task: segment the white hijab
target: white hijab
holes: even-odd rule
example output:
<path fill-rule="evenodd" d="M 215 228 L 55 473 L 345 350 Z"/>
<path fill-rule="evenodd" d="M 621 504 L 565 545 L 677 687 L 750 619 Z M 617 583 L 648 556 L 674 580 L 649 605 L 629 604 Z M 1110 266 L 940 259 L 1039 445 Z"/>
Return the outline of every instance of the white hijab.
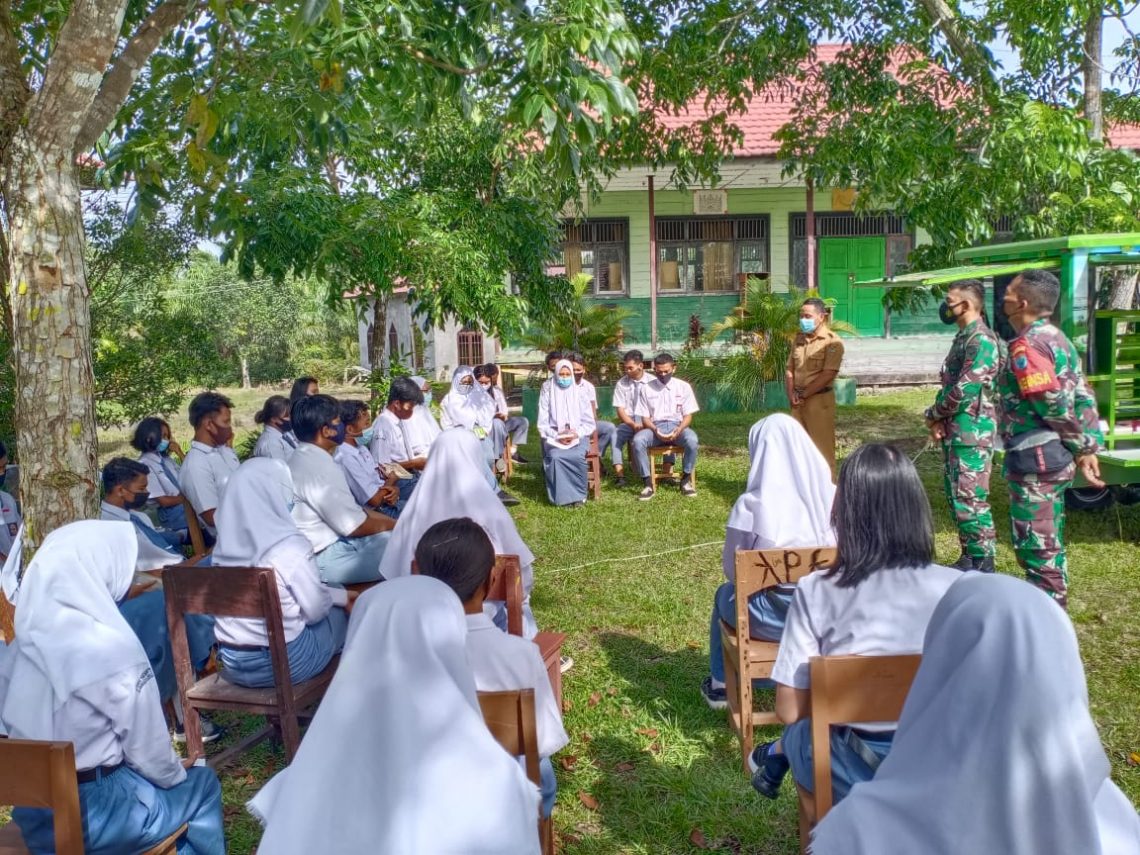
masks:
<path fill-rule="evenodd" d="M 6 661 L 4 678 L 0 680 L 0 718 L 11 737 L 29 739 L 52 739 L 54 714 L 76 691 L 133 668 L 147 665 L 148 658 L 138 639 L 119 611 L 117 603 L 126 596 L 134 575 L 138 540 L 133 525 L 123 522 L 89 520 L 68 524 L 50 533 L 38 549 L 24 577 L 15 616 L 15 639 Z"/>
<path fill-rule="evenodd" d="M 294 500 L 294 486 L 289 468 L 283 460 L 268 458 L 249 458 L 230 476 L 216 513 L 217 542 L 213 552 L 213 564 L 219 566 L 259 567 L 264 556 L 274 547 L 292 537 L 296 537 L 303 552 L 311 551 L 311 543 L 298 531 L 289 509 Z"/>
<path fill-rule="evenodd" d="M 580 435 L 578 439 L 569 445 L 559 445 L 560 448 L 573 448 L 583 439 L 582 408 L 587 405 L 583 400 L 581 386 L 573 381 L 573 366 L 569 360 L 562 359 L 557 362 L 554 369 L 546 412 L 539 415 L 556 434 L 568 428 Z M 558 383 L 559 372 L 564 367 L 570 370 L 572 382 L 570 388 L 561 388 Z"/>
<path fill-rule="evenodd" d="M 363 594 L 355 604 L 338 670 L 292 764 L 268 782 L 247 807 L 267 826 L 258 850 L 269 855 L 364 853 L 435 853 L 439 855 L 525 855 L 538 852 L 538 790 L 494 739 L 483 722 L 466 653 L 466 623 L 459 599 L 446 584 L 430 577 L 412 576 L 384 583 Z"/>
<path fill-rule="evenodd" d="M 454 425 L 471 430 L 477 425 L 489 430 L 495 414 L 494 399 L 483 390 L 480 384 L 475 380 L 473 370 L 466 366 L 459 366 L 452 374 L 452 387 L 442 402 L 441 407 Z M 468 387 L 461 383 L 465 377 L 471 377 L 472 384 Z M 460 391 L 469 388 L 469 392 Z"/>
<path fill-rule="evenodd" d="M 926 630 L 923 659 L 904 706 L 891 751 L 870 782 L 860 784 L 819 823 L 810 850 L 815 855 L 859 855 L 991 853 L 1013 855 L 1136 855 L 1140 852 L 1140 818 L 1109 777 L 1110 766 L 1089 711 L 1086 682 L 1072 625 L 1064 612 L 1044 594 L 1026 582 L 999 575 L 967 574 L 951 587 L 937 607 Z"/>
<path fill-rule="evenodd" d="M 515 554 L 519 556 L 525 591 L 529 592 L 533 584 L 533 554 L 523 541 L 510 515 L 488 483 L 484 471 L 486 466 L 479 441 L 468 431 L 443 431 L 433 444 L 422 475 L 394 528 L 380 564 L 380 573 L 386 580 L 408 575 L 416 547 L 426 530 L 439 521 L 465 516 L 478 523 L 488 533 L 497 554 Z"/>
<path fill-rule="evenodd" d="M 406 424 L 407 429 L 406 433 L 413 455 L 425 454 L 441 431 L 439 425 L 426 402 L 416 406 L 411 417 Z M 421 390 L 427 382 L 424 377 L 416 375 L 410 378 Z"/>
<path fill-rule="evenodd" d="M 830 467 L 802 426 L 787 414 L 774 414 L 756 422 L 750 430 L 748 443 L 751 464 L 745 492 L 738 498 L 729 516 L 727 527 L 754 534 L 760 539 L 756 549 L 835 545 L 835 534 L 831 524 L 831 511 L 835 493 Z"/>

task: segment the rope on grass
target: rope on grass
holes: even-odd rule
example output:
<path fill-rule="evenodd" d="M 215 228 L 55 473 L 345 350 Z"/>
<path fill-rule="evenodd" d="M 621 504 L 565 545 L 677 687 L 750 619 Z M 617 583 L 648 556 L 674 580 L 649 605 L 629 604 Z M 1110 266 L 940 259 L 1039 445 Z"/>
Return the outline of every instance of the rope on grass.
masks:
<path fill-rule="evenodd" d="M 655 553 L 618 558 L 607 558 L 580 565 L 539 571 L 544 575 L 579 570 L 605 563 L 616 563 L 655 558 L 674 553 L 714 546 L 722 546 L 726 541 L 722 540 L 696 544 Z"/>

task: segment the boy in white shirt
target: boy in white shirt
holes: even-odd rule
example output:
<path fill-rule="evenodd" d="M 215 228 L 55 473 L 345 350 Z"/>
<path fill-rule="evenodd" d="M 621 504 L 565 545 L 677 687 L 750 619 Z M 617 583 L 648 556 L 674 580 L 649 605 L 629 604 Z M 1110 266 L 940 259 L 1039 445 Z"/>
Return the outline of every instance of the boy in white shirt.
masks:
<path fill-rule="evenodd" d="M 681 492 L 686 497 L 696 496 L 697 492 L 692 482 L 692 474 L 695 468 L 699 444 L 697 435 L 690 426 L 693 414 L 700 410 L 691 386 L 686 382 L 674 377 L 675 361 L 671 354 L 664 352 L 657 355 L 653 361 L 655 379 L 644 387 L 644 391 L 635 407 L 633 415 L 641 419 L 643 427 L 631 440 L 632 456 L 643 478 L 644 487 L 638 498 L 644 501 L 654 497 L 654 489 L 650 484 L 648 448 L 666 445 L 680 446 L 683 450 Z"/>
<path fill-rule="evenodd" d="M 469 517 L 439 521 L 427 529 L 417 545 L 414 562 L 417 572 L 446 582 L 462 601 L 468 625 L 467 654 L 478 691 L 507 691 L 534 689 L 536 726 L 540 764 L 543 817 L 551 816 L 557 790 L 557 783 L 550 757 L 569 742 L 546 670 L 537 646 L 533 642 L 503 632 L 484 614 L 483 603 L 489 588 L 495 557 L 494 547 L 485 531 Z"/>
<path fill-rule="evenodd" d="M 345 425 L 345 440 L 336 448 L 334 459 L 344 473 L 353 496 L 362 507 L 371 509 L 396 519 L 411 493 L 412 480 L 402 481 L 396 477 L 384 478 L 368 446 L 373 438 L 373 430 L 369 425 L 369 414 L 367 405 L 361 400 L 351 399 L 340 401 L 341 422 Z"/>
<path fill-rule="evenodd" d="M 195 432 L 193 442 L 181 465 L 180 484 L 183 495 L 189 500 L 202 524 L 212 535 L 217 535 L 213 525 L 214 514 L 229 476 L 239 465 L 239 460 L 228 444 L 233 437 L 231 422 L 232 401 L 225 396 L 215 392 L 204 392 L 194 397 L 189 408 L 189 420 Z"/>
<path fill-rule="evenodd" d="M 623 463 L 623 448 L 630 443 L 633 437 L 643 426 L 640 418 L 633 415 L 637 405 L 644 392 L 644 387 L 652 381 L 653 376 L 644 370 L 644 356 L 640 350 L 632 350 L 625 353 L 623 358 L 624 375 L 615 384 L 612 403 L 618 417 L 618 421 L 611 446 L 616 487 L 626 487 Z"/>
<path fill-rule="evenodd" d="M 343 472 L 333 459 L 336 448 L 344 440 L 345 432 L 337 401 L 330 396 L 318 394 L 299 399 L 292 408 L 292 425 L 299 444 L 288 462 L 297 499 L 292 514 L 298 528 L 312 544 L 323 582 L 340 585 L 380 580 L 379 565 L 395 522 L 391 518 L 363 508 L 355 500 Z"/>
<path fill-rule="evenodd" d="M 0 563 L 6 561 L 22 522 L 17 503 L 11 494 L 0 489 Z M 0 441 L 0 484 L 4 484 L 8 463 L 8 451 L 5 444 Z"/>
<path fill-rule="evenodd" d="M 597 434 L 599 456 L 604 455 L 607 449 L 611 447 L 615 435 L 616 427 L 612 422 L 598 419 L 598 408 L 596 388 L 592 382 L 585 379 L 585 369 L 584 358 L 581 353 L 571 352 L 567 357 L 571 363 L 575 382 L 585 393 L 591 404 L 595 422 L 595 427 Z"/>

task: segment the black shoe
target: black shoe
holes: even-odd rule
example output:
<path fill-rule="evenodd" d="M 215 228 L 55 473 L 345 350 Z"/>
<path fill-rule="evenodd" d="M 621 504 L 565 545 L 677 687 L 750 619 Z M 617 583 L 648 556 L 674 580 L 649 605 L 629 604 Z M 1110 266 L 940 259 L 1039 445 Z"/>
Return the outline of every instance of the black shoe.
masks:
<path fill-rule="evenodd" d="M 767 798 L 774 800 L 778 798 L 780 786 L 789 769 L 789 762 L 784 754 L 777 754 L 772 751 L 775 741 L 758 745 L 749 757 L 748 763 L 752 776 L 751 782 L 754 789 Z"/>
<path fill-rule="evenodd" d="M 497 495 L 504 506 L 511 507 L 519 504 L 520 500 L 512 495 L 502 490 L 499 490 Z"/>
<path fill-rule="evenodd" d="M 995 573 L 995 561 L 993 557 L 988 557 L 983 559 L 974 559 L 973 564 L 973 570 L 984 573 Z"/>
<path fill-rule="evenodd" d="M 520 454 L 516 452 L 516 453 L 512 455 L 512 460 L 517 464 L 526 465 L 530 462 Z"/>
<path fill-rule="evenodd" d="M 700 692 L 706 703 L 712 710 L 723 710 L 727 708 L 727 700 L 726 689 L 724 686 L 718 687 L 713 687 L 711 676 L 706 676 L 700 687 Z"/>
<path fill-rule="evenodd" d="M 646 485 L 637 498 L 642 501 L 647 501 L 652 499 L 655 495 L 655 491 L 653 487 Z"/>
<path fill-rule="evenodd" d="M 615 486 L 621 488 L 627 486 L 627 482 L 624 475 L 617 475 L 614 481 Z"/>
<path fill-rule="evenodd" d="M 955 563 L 951 566 L 956 569 L 967 571 L 976 569 L 975 567 L 974 560 L 967 554 L 963 553 Z"/>
<path fill-rule="evenodd" d="M 684 497 L 693 497 L 697 495 L 697 491 L 695 487 L 689 479 L 686 479 L 681 482 L 680 491 Z"/>
<path fill-rule="evenodd" d="M 213 742 L 220 738 L 224 733 L 224 729 L 214 723 L 204 715 L 200 715 L 200 731 L 203 744 L 208 744 Z M 186 740 L 184 724 L 176 723 L 173 732 L 173 738 L 176 743 L 180 744 L 184 744 Z"/>

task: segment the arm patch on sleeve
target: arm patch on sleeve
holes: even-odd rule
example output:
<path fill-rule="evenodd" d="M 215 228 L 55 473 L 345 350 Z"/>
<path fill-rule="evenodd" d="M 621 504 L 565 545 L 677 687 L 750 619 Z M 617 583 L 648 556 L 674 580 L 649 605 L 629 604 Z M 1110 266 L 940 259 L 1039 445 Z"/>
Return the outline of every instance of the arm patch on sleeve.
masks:
<path fill-rule="evenodd" d="M 1056 375 L 1053 360 L 1048 356 L 1030 345 L 1023 337 L 1011 345 L 1009 354 L 1010 364 L 1018 384 L 1021 395 L 1035 395 L 1060 390 L 1060 382 Z"/>

